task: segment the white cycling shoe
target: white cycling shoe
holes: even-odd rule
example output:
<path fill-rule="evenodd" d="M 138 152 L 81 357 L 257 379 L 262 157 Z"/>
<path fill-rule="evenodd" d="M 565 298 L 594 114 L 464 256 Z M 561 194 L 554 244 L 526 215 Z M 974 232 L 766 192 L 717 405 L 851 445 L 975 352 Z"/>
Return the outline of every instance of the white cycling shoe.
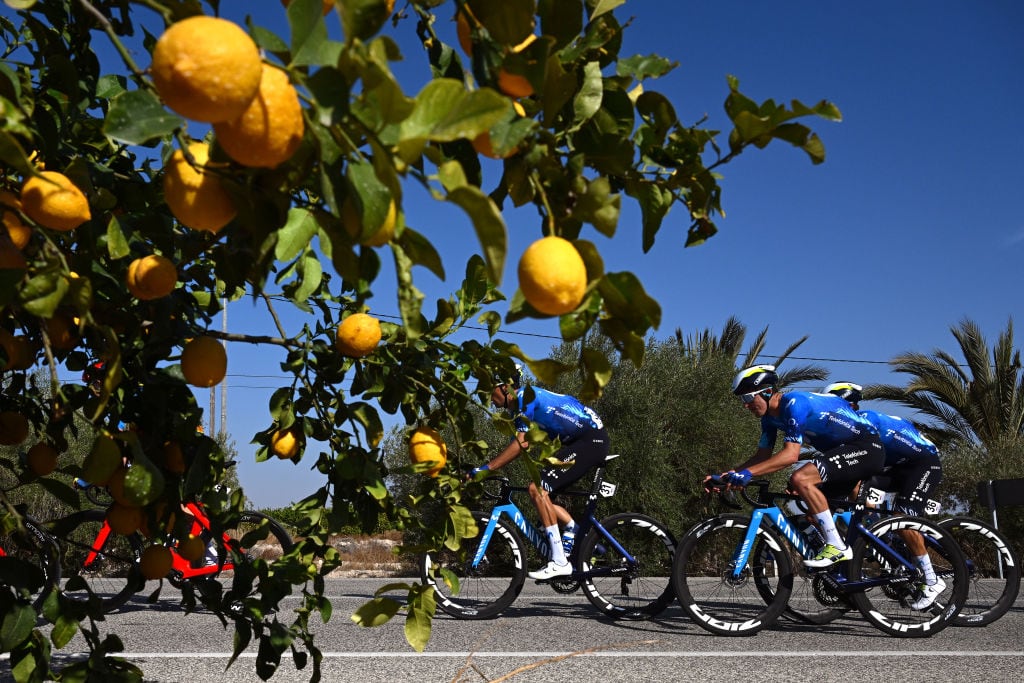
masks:
<path fill-rule="evenodd" d="M 536 580 L 544 580 L 571 575 L 573 571 L 571 564 L 567 563 L 563 564 L 556 564 L 553 560 L 539 570 L 528 573 L 529 578 Z"/>
<path fill-rule="evenodd" d="M 918 599 L 908 605 L 911 609 L 919 611 L 924 610 L 931 606 L 946 588 L 946 584 L 940 577 L 935 584 L 919 586 L 919 595 Z"/>

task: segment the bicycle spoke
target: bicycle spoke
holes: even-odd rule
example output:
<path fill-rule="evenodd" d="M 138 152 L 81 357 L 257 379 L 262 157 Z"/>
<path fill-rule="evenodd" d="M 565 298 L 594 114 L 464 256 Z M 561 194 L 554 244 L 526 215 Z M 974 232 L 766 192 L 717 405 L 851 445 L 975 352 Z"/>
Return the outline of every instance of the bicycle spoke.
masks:
<path fill-rule="evenodd" d="M 986 523 L 966 517 L 955 517 L 941 522 L 939 526 L 952 533 L 965 557 L 970 577 L 970 585 L 966 602 L 953 623 L 958 626 L 982 626 L 992 623 L 1005 614 L 1013 604 L 1019 591 L 1021 576 L 1020 562 L 1008 540 L 997 530 Z"/>

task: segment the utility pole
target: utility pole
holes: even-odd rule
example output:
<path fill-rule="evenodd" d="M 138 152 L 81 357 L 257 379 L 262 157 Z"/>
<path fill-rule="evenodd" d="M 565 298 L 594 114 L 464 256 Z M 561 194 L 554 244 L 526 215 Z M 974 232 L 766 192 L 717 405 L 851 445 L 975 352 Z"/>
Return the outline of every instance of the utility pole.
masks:
<path fill-rule="evenodd" d="M 221 383 L 221 405 L 220 428 L 221 432 L 226 438 L 227 428 L 227 381 L 226 376 Z M 223 300 L 222 331 L 226 334 L 228 330 L 227 325 L 227 302 L 226 297 Z M 226 354 L 227 348 L 227 342 L 225 338 L 222 342 Z"/>

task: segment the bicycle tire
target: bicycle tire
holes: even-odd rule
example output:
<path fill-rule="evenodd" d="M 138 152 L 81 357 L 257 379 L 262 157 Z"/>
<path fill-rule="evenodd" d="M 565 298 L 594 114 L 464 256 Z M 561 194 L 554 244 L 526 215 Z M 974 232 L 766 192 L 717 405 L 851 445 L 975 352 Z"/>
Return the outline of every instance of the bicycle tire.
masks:
<path fill-rule="evenodd" d="M 1002 617 L 1013 605 L 1020 589 L 1021 573 L 1020 560 L 1008 539 L 999 531 L 987 523 L 970 517 L 960 516 L 940 520 L 939 525 L 953 535 L 964 555 L 970 577 L 968 596 L 964 606 L 953 621 L 953 625 L 976 627 L 988 625 Z"/>
<path fill-rule="evenodd" d="M 60 585 L 60 570 L 59 553 L 56 543 L 42 527 L 28 517 L 22 517 L 24 531 L 16 530 L 0 538 L 0 557 L 10 560 L 0 574 L 4 583 L 13 587 L 21 594 L 28 599 L 36 610 L 40 610 L 47 597 Z"/>
<path fill-rule="evenodd" d="M 294 546 L 294 541 L 283 525 L 268 515 L 255 511 L 247 510 L 241 512 L 237 523 L 225 528 L 225 534 L 239 543 L 228 550 L 236 550 L 237 556 L 232 561 L 249 561 L 260 559 L 268 562 L 277 559 L 279 555 L 274 543 L 260 544 L 259 542 L 273 537 L 280 549 L 280 554 L 286 553 Z"/>
<path fill-rule="evenodd" d="M 654 519 L 638 513 L 619 513 L 602 520 L 601 525 L 619 545 L 638 561 L 633 565 L 595 528 L 590 530 L 584 538 L 577 554 L 577 565 L 584 574 L 582 585 L 586 597 L 603 615 L 615 619 L 647 619 L 664 611 L 676 596 L 671 580 L 676 541 L 664 525 Z"/>
<path fill-rule="evenodd" d="M 696 525 L 680 540 L 673 563 L 672 580 L 677 596 L 684 611 L 693 622 L 705 630 L 717 635 L 736 636 L 750 636 L 773 624 L 785 610 L 793 586 L 793 572 L 788 554 L 782 551 L 786 543 L 775 530 L 762 526 L 757 529 L 757 538 L 763 538 L 773 552 L 771 557 L 749 554 L 746 565 L 738 578 L 732 576 L 734 554 L 745 539 L 751 519 L 748 515 L 724 514 L 706 520 Z M 757 583 L 773 579 L 775 583 L 771 601 L 766 602 Z"/>
<path fill-rule="evenodd" d="M 54 523 L 53 531 L 60 548 L 62 577 L 66 577 L 61 589 L 61 595 L 68 601 L 86 604 L 95 596 L 103 613 L 112 612 L 127 603 L 131 596 L 145 587 L 145 581 L 139 570 L 139 560 L 143 545 L 141 538 L 136 534 L 125 536 L 110 532 L 93 562 L 86 566 L 87 557 L 105 521 L 105 511 L 96 509 L 76 512 Z"/>
<path fill-rule="evenodd" d="M 849 570 L 850 581 L 890 577 L 891 582 L 882 586 L 852 593 L 850 597 L 863 616 L 878 629 L 891 636 L 911 638 L 932 636 L 951 624 L 966 600 L 969 578 L 963 555 L 952 535 L 934 523 L 922 518 L 909 516 L 896 516 L 881 520 L 871 527 L 870 531 L 905 557 L 912 557 L 898 533 L 902 529 L 917 530 L 925 536 L 927 550 L 936 573 L 946 584 L 946 588 L 938 597 L 933 606 L 923 610 L 914 610 L 905 605 L 912 595 L 913 574 L 900 565 L 896 565 L 879 554 L 874 545 L 862 536 L 854 542 Z"/>
<path fill-rule="evenodd" d="M 420 565 L 421 581 L 434 589 L 437 607 L 452 617 L 465 620 L 482 620 L 496 617 L 517 598 L 525 583 L 527 562 L 523 550 L 528 545 L 519 530 L 499 519 L 486 549 L 484 559 L 476 569 L 469 567 L 480 542 L 472 540 L 457 551 L 444 548 L 435 553 L 427 553 L 421 556 Z M 478 540 L 489 521 L 489 513 L 473 512 L 478 524 Z"/>
<path fill-rule="evenodd" d="M 783 545 L 782 551 L 789 554 L 793 575 L 792 590 L 784 613 L 788 618 L 805 623 L 823 625 L 836 620 L 854 608 L 845 597 L 836 594 L 828 588 L 820 572 L 810 572 L 803 563 L 804 557 L 789 543 Z M 755 576 L 755 584 L 766 603 L 774 601 L 774 583 L 763 576 Z M 774 552 L 766 541 L 759 537 L 754 546 L 753 553 L 760 563 L 769 563 L 772 559 L 769 555 Z"/>

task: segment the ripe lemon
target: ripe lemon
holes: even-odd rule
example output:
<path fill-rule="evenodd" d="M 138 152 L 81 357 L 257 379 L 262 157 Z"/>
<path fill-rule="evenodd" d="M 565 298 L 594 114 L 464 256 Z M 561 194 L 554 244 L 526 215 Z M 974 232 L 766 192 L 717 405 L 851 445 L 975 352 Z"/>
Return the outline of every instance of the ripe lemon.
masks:
<path fill-rule="evenodd" d="M 82 478 L 95 485 L 106 486 L 114 474 L 123 464 L 123 459 L 118 443 L 107 434 L 100 434 L 96 439 L 89 453 L 84 460 Z"/>
<path fill-rule="evenodd" d="M 164 468 L 175 474 L 181 474 L 185 472 L 186 466 L 184 455 L 181 447 L 179 443 L 172 441 L 165 443 L 162 449 L 163 461 Z"/>
<path fill-rule="evenodd" d="M 342 354 L 354 358 L 361 358 L 371 353 L 380 341 L 382 336 L 379 319 L 364 313 L 355 313 L 344 319 L 339 326 L 337 332 L 337 347 Z"/>
<path fill-rule="evenodd" d="M 572 243 L 562 237 L 550 236 L 536 241 L 527 248 L 520 259 L 518 266 L 519 286 L 528 303 L 539 312 L 549 315 L 560 315 L 570 312 L 580 305 L 587 287 L 587 275 L 584 261 Z"/>
<path fill-rule="evenodd" d="M 262 78 L 257 95 L 240 117 L 213 125 L 217 141 L 224 150 L 233 159 L 244 166 L 272 168 L 290 159 L 301 143 L 304 132 L 304 122 L 298 94 L 285 71 L 268 65 L 264 65 Z"/>
<path fill-rule="evenodd" d="M 278 458 L 284 460 L 293 459 L 299 452 L 302 442 L 302 434 L 294 427 L 288 429 L 275 431 L 271 436 L 270 447 L 270 451 Z"/>
<path fill-rule="evenodd" d="M 205 555 L 206 544 L 202 537 L 189 534 L 187 537 L 179 541 L 177 547 L 177 552 L 182 558 L 191 562 L 197 561 Z"/>
<path fill-rule="evenodd" d="M 39 477 L 47 476 L 56 469 L 58 462 L 58 453 L 54 447 L 44 442 L 39 442 L 29 449 L 26 456 L 26 463 L 29 470 Z"/>
<path fill-rule="evenodd" d="M 29 421 L 25 416 L 13 411 L 0 411 L 0 445 L 16 445 L 21 443 L 28 437 L 30 429 Z"/>
<path fill-rule="evenodd" d="M 76 323 L 70 315 L 62 311 L 56 311 L 52 317 L 46 320 L 44 324 L 51 346 L 59 350 L 71 350 L 78 346 L 80 339 Z"/>
<path fill-rule="evenodd" d="M 347 233 L 361 245 L 377 247 L 386 244 L 393 238 L 397 215 L 395 204 L 393 200 L 390 201 L 383 223 L 373 234 L 364 239 L 362 234 L 363 230 L 362 219 L 354 201 L 347 196 L 342 205 L 342 221 Z"/>
<path fill-rule="evenodd" d="M 194 16 L 173 24 L 161 36 L 154 47 L 151 69 L 154 85 L 165 104 L 177 113 L 192 120 L 213 123 L 230 120 L 240 115 L 256 95 L 262 73 L 262 61 L 256 44 L 240 26 L 227 20 L 205 16 Z"/>
<path fill-rule="evenodd" d="M 462 5 L 462 11 L 457 11 L 456 18 L 456 32 L 458 41 L 461 47 L 467 56 L 472 56 L 473 47 L 472 38 L 472 30 L 465 13 L 473 14 L 468 5 Z"/>
<path fill-rule="evenodd" d="M 334 6 L 334 0 L 323 0 L 323 15 L 325 16 L 330 13 Z M 291 0 L 281 0 L 281 4 L 286 7 L 290 6 Z"/>
<path fill-rule="evenodd" d="M 163 186 L 166 203 L 176 219 L 184 225 L 195 230 L 217 233 L 237 215 L 237 209 L 219 177 L 210 170 L 203 169 L 209 162 L 209 147 L 206 143 L 194 142 L 187 147 L 199 168 L 193 167 L 181 150 L 175 150 L 165 169 Z"/>
<path fill-rule="evenodd" d="M 106 516 L 106 520 L 111 529 L 118 534 L 127 536 L 132 534 L 139 530 L 143 523 L 144 519 L 144 514 L 142 509 L 138 507 L 123 504 L 118 502 L 113 502 L 108 508 Z"/>
<path fill-rule="evenodd" d="M 106 486 L 115 502 L 131 507 L 137 507 L 133 502 L 126 497 L 125 488 L 125 477 L 127 473 L 127 468 L 121 464 L 113 472 L 107 481 Z"/>
<path fill-rule="evenodd" d="M 527 78 L 521 75 L 512 73 L 501 67 L 498 73 L 497 81 L 498 89 L 505 94 L 511 97 L 516 98 L 528 97 L 534 93 L 534 88 Z M 512 48 L 512 53 L 519 53 L 535 41 L 538 37 L 534 34 L 530 34 L 525 40 Z"/>
<path fill-rule="evenodd" d="M 434 478 L 445 465 L 447 460 L 447 448 L 439 433 L 430 427 L 421 426 L 412 433 L 409 440 L 409 456 L 412 463 L 417 464 L 431 464 L 431 468 L 424 473 Z"/>
<path fill-rule="evenodd" d="M 21 252 L 15 247 L 10 238 L 5 235 L 0 235 L 0 269 L 19 270 L 27 270 L 27 262 Z"/>
<path fill-rule="evenodd" d="M 156 580 L 161 579 L 169 573 L 173 564 L 173 558 L 171 552 L 167 547 L 160 545 L 154 545 L 145 548 L 141 554 L 139 567 L 142 575 L 149 580 Z"/>
<path fill-rule="evenodd" d="M 23 184 L 20 197 L 23 212 L 34 221 L 42 225 L 55 230 L 65 232 L 76 228 L 92 218 L 88 202 L 82 191 L 63 174 L 53 171 L 42 171 L 41 177 L 31 176 Z"/>
<path fill-rule="evenodd" d="M 161 255 L 153 254 L 133 260 L 129 265 L 126 275 L 126 285 L 133 296 L 140 300 L 153 300 L 167 296 L 173 291 L 177 283 L 178 273 L 173 263 L 167 258 Z"/>
<path fill-rule="evenodd" d="M 6 191 L 0 191 L 0 223 L 16 248 L 20 250 L 26 246 L 31 236 L 31 228 L 25 225 L 18 214 L 5 207 L 12 207 L 18 210 L 22 209 L 21 201 L 13 193 Z"/>
<path fill-rule="evenodd" d="M 26 337 L 19 335 L 13 335 L 5 329 L 0 328 L 0 345 L 6 355 L 6 361 L 0 356 L 0 371 L 11 370 L 23 370 L 31 367 L 34 361 L 35 351 L 30 340 Z"/>
<path fill-rule="evenodd" d="M 210 336 L 201 336 L 193 339 L 185 344 L 181 357 L 181 367 L 183 375 L 189 384 L 199 387 L 210 387 L 218 384 L 225 378 L 227 366 L 227 353 L 221 342 Z"/>

